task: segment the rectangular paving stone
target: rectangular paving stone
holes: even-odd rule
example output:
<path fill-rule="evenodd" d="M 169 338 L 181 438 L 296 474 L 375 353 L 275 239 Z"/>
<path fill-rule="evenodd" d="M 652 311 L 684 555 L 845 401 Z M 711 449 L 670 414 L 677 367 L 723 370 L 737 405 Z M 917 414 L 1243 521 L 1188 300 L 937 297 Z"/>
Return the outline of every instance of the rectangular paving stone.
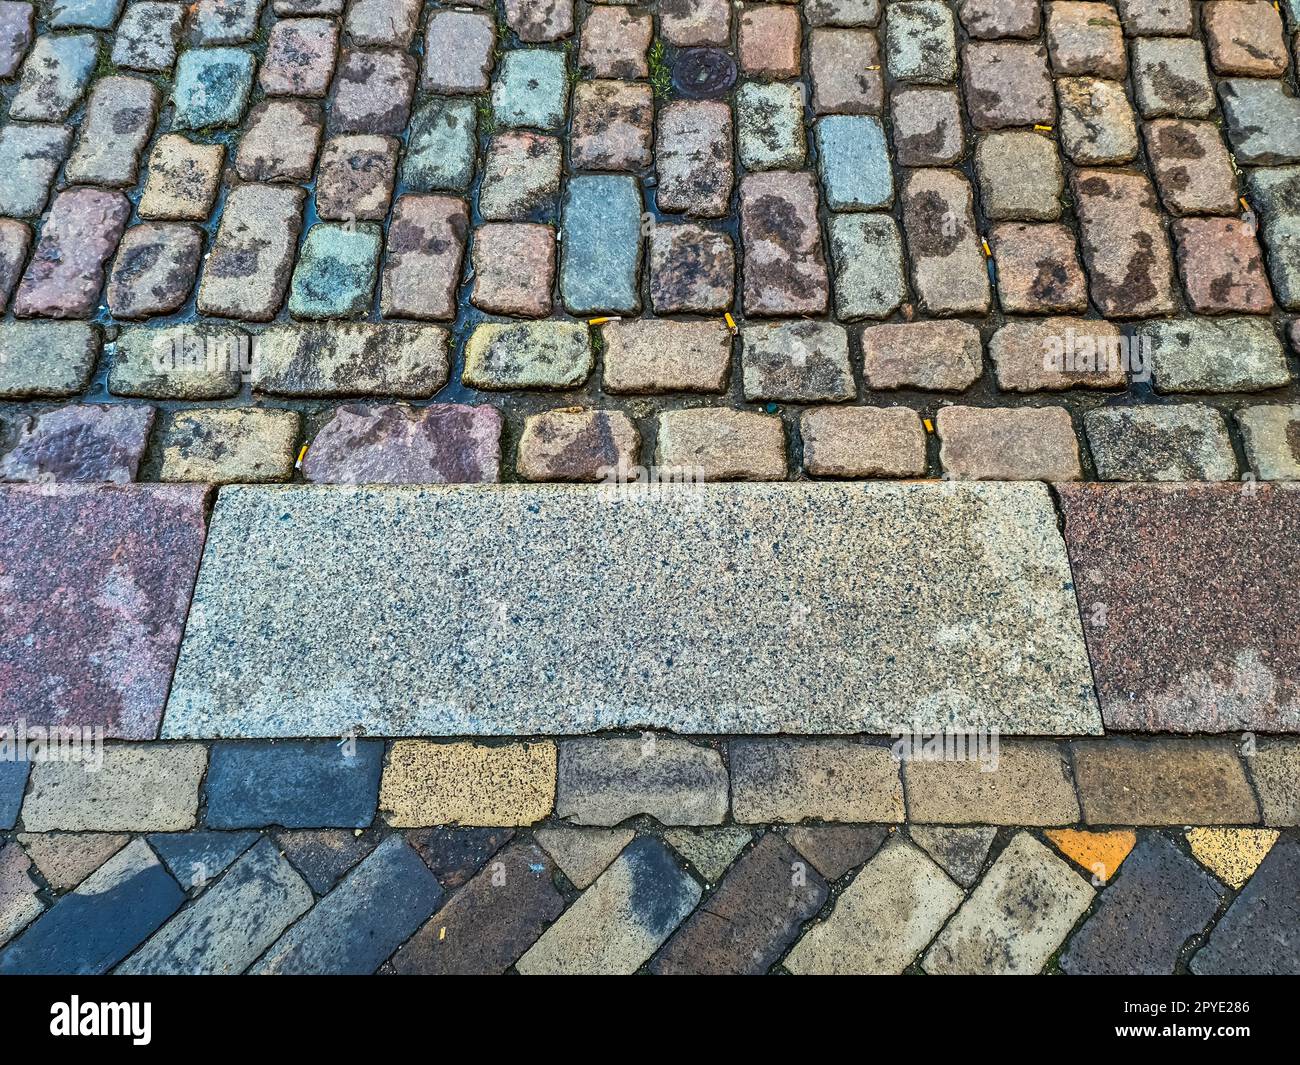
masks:
<path fill-rule="evenodd" d="M 635 973 L 665 941 L 698 902 L 702 891 L 697 882 L 678 866 L 669 848 L 656 837 L 642 836 L 630 843 L 615 861 L 541 937 L 518 961 L 516 968 L 523 975 L 614 975 Z"/>
<path fill-rule="evenodd" d="M 588 327 L 582 323 L 553 320 L 544 322 L 510 323 L 485 323 L 476 327 L 466 344 L 462 379 L 465 384 L 478 388 L 500 390 L 523 388 L 565 389 L 579 386 L 589 377 L 595 364 Z"/>
<path fill-rule="evenodd" d="M 252 40 L 257 30 L 258 21 L 266 0 L 198 0 L 193 6 L 189 31 L 190 43 L 197 45 L 233 44 Z"/>
<path fill-rule="evenodd" d="M 654 157 L 658 181 L 655 192 L 658 209 L 666 213 L 682 213 L 704 217 L 718 217 L 728 213 L 734 179 L 732 156 L 732 120 L 730 107 L 719 101 L 683 101 L 672 102 L 659 112 Z M 616 169 L 636 169 L 629 166 Z"/>
<path fill-rule="evenodd" d="M 453 196 L 411 194 L 401 196 L 394 207 L 386 241 L 386 257 L 381 282 L 380 305 L 383 316 L 449 321 L 456 316 L 456 293 L 459 282 L 470 221 L 468 204 Z"/>
<path fill-rule="evenodd" d="M 0 322 L 0 398 L 72 396 L 81 393 L 88 385 L 100 352 L 101 338 L 99 328 L 86 322 L 11 322 Z"/>
<path fill-rule="evenodd" d="M 434 875 L 401 835 L 389 836 L 332 891 L 272 945 L 250 972 L 256 974 L 313 975 L 367 975 L 373 973 L 394 950 L 414 933 L 436 909 L 444 894 Z"/>
<path fill-rule="evenodd" d="M 143 840 L 137 839 L 112 857 L 75 890 L 60 898 L 46 913 L 0 953 L 0 975 L 99 975 L 108 971 L 168 919 L 183 903 L 185 895 Z"/>
<path fill-rule="evenodd" d="M 958 478 L 1002 481 L 1041 480 L 1055 483 L 1082 480 L 1082 473 L 1079 447 L 1069 410 L 1058 406 L 1003 408 L 952 405 L 940 408 L 935 423 L 941 442 L 940 461 L 945 475 Z"/>
<path fill-rule="evenodd" d="M 815 129 L 820 179 L 826 204 L 831 211 L 850 211 L 886 208 L 892 203 L 894 194 L 892 169 L 883 126 L 877 117 L 856 115 L 830 115 L 818 119 Z"/>
<path fill-rule="evenodd" d="M 570 178 L 567 183 L 562 216 L 563 232 L 560 253 L 560 290 L 567 310 L 575 316 L 592 313 L 637 314 L 641 306 L 638 280 L 642 259 L 642 198 L 637 179 L 628 175 L 593 175 Z"/>
<path fill-rule="evenodd" d="M 1157 390 L 1164 393 L 1241 392 L 1264 390 L 1286 386 L 1291 378 L 1283 345 L 1268 319 L 1243 317 L 1225 318 L 1192 317 L 1142 323 L 1135 334 L 1148 345 L 1153 380 Z M 1231 358 L 1224 358 L 1225 352 L 1231 352 Z"/>
<path fill-rule="evenodd" d="M 381 226 L 376 223 L 320 223 L 310 228 L 302 245 L 291 283 L 288 305 L 290 315 L 298 319 L 360 318 L 369 312 L 377 281 L 382 238 Z"/>
<path fill-rule="evenodd" d="M 649 965 L 655 975 L 760 975 L 768 971 L 800 933 L 804 923 L 822 908 L 829 892 L 825 882 L 778 833 L 769 832 L 731 867 L 717 888 L 669 940 Z"/>
<path fill-rule="evenodd" d="M 564 910 L 564 899 L 552 884 L 556 866 L 535 843 L 518 842 L 496 855 L 491 864 L 460 889 L 394 956 L 391 966 L 400 975 L 502 975 Z"/>
<path fill-rule="evenodd" d="M 962 392 L 980 378 L 983 368 L 983 344 L 978 328 L 964 322 L 932 321 L 916 321 L 867 326 L 861 332 L 864 378 L 872 389 L 919 388 L 928 390 Z"/>
<path fill-rule="evenodd" d="M 0 688 L 0 722 L 26 721 L 30 725 L 101 726 L 111 738 L 148 739 L 155 737 L 203 543 L 208 488 L 201 486 L 17 485 L 0 488 L 0 570 L 9 578 L 2 597 L 5 639 L 0 644 L 0 672 L 7 680 Z M 61 545 L 56 553 L 47 548 L 53 541 Z"/>
<path fill-rule="evenodd" d="M 159 481 L 196 481 L 218 485 L 244 481 L 290 481 L 294 475 L 294 459 L 298 451 L 298 433 L 302 419 L 296 411 L 280 411 L 257 407 L 245 407 L 228 410 L 180 411 L 166 420 L 159 445 L 162 455 L 159 471 Z"/>
<path fill-rule="evenodd" d="M 234 48 L 203 48 L 183 51 L 177 64 L 173 93 L 174 112 L 172 128 L 200 130 L 209 127 L 236 127 L 243 117 L 251 91 L 256 60 L 252 52 Z"/>
<path fill-rule="evenodd" d="M 1009 741 L 997 743 L 997 750 L 979 751 L 971 738 L 971 756 L 963 760 L 928 760 L 921 751 L 903 759 L 902 772 L 906 788 L 909 820 L 922 824 L 1069 825 L 1079 821 L 1079 806 L 1061 749 L 1056 744 L 1038 741 Z"/>
<path fill-rule="evenodd" d="M 835 314 L 842 322 L 865 318 L 888 318 L 906 298 L 907 286 L 901 239 L 897 223 L 891 215 L 880 213 L 842 213 L 831 215 L 828 230 L 831 257 L 834 268 Z"/>
<path fill-rule="evenodd" d="M 58 192 L 43 225 L 32 256 L 14 299 L 14 312 L 21 317 L 90 318 L 98 308 L 107 262 L 117 247 L 132 207 L 123 193 L 91 187 L 79 187 Z"/>
<path fill-rule="evenodd" d="M 1300 404 L 1267 404 L 1239 409 L 1236 413 L 1236 420 L 1241 433 L 1248 465 L 1262 480 L 1300 481 Z"/>
<path fill-rule="evenodd" d="M 569 91 L 566 53 L 552 49 L 516 49 L 506 51 L 497 67 L 491 98 L 493 111 L 497 123 L 511 128 L 526 127 L 546 132 L 560 131 L 565 121 Z"/>
<path fill-rule="evenodd" d="M 207 750 L 199 744 L 174 745 L 114 745 L 103 747 L 102 766 L 88 770 L 85 762 L 67 760 L 34 763 L 22 817 L 26 831 L 179 831 L 193 827 L 197 818 L 199 784 L 207 764 Z"/>
<path fill-rule="evenodd" d="M 396 174 L 399 143 L 395 138 L 364 134 L 331 137 L 324 145 L 317 174 L 316 207 L 321 218 L 351 222 L 361 218 L 383 222 L 388 213 Z"/>
<path fill-rule="evenodd" d="M 572 734 L 627 725 L 706 733 L 883 732 L 929 719 L 950 723 L 954 705 L 969 724 L 1028 734 L 1091 733 L 1099 728 L 1071 582 L 1050 496 L 1041 484 L 806 484 L 706 486 L 663 492 L 646 508 L 633 485 L 622 502 L 603 486 L 476 488 L 314 488 L 229 486 L 217 502 L 195 602 L 207 625 L 187 631 L 164 728 L 165 736 L 340 736 L 353 726 L 380 735 Z M 418 595 L 400 620 L 385 609 L 385 573 Z M 902 597 L 902 575 L 922 571 L 945 593 L 929 601 Z M 368 640 L 381 609 L 390 652 L 380 661 Z M 563 602 L 537 599 L 536 587 L 561 581 L 569 591 Z M 615 540 L 625 546 L 613 557 L 576 547 Z M 234 647 L 224 634 L 251 629 L 262 638 Z M 697 607 L 715 604 L 705 633 Z M 935 630 L 953 633 L 936 648 Z M 376 593 L 358 600 L 359 585 Z"/>
<path fill-rule="evenodd" d="M 1061 486 L 1065 538 L 1076 577 L 1082 614 L 1100 619 L 1084 626 L 1106 725 L 1113 729 L 1171 732 L 1300 732 L 1300 633 L 1294 623 L 1294 590 L 1300 586 L 1300 485 L 1254 484 Z"/>
<path fill-rule="evenodd" d="M 400 173 L 401 184 L 419 192 L 442 191 L 466 193 L 473 179 L 477 147 L 477 111 L 473 100 L 442 97 L 431 97 L 420 104 L 411 120 L 406 149 Z"/>
<path fill-rule="evenodd" d="M 1083 423 L 1100 481 L 1223 481 L 1235 479 L 1238 469 L 1226 420 L 1218 410 L 1205 405 L 1191 403 L 1165 406 L 1147 405 L 1097 408 L 1084 414 Z"/>
<path fill-rule="evenodd" d="M 93 33 L 43 35 L 38 37 L 22 66 L 18 90 L 12 99 L 9 111 L 10 120 L 57 122 L 66 119 L 76 107 L 89 83 L 98 58 L 98 41 Z"/>
<path fill-rule="evenodd" d="M 147 943 L 116 970 L 119 975 L 238 975 L 254 962 L 282 934 L 289 925 L 311 907 L 315 899 L 309 886 L 268 840 L 264 838 L 232 866 L 202 897 L 162 927 Z"/>
<path fill-rule="evenodd" d="M 1300 972 L 1300 898 L 1295 889 L 1300 879 L 1300 844 L 1293 838 L 1283 838 L 1277 842 L 1227 912 L 1211 932 L 1203 948 L 1194 955 L 1190 964 L 1192 972 L 1201 975 L 1295 975 Z"/>
<path fill-rule="evenodd" d="M 489 827 L 527 825 L 547 817 L 553 808 L 556 778 L 556 748 L 551 742 L 489 746 L 465 742 L 445 744 L 418 740 L 396 740 L 384 770 L 379 800 L 385 821 L 396 827 L 459 824 Z"/>
<path fill-rule="evenodd" d="M 1147 741 L 1111 737 L 1104 741 L 1077 741 L 1072 746 L 1075 776 L 1086 823 L 1104 825 L 1188 825 L 1253 824 L 1259 822 L 1259 809 L 1232 740 L 1168 737 Z"/>
<path fill-rule="evenodd" d="M 793 402 L 836 401 L 856 398 L 856 388 L 850 360 L 848 334 L 842 326 L 831 322 L 791 321 L 746 326 L 741 330 L 742 346 L 741 361 L 744 397 L 748 400 L 773 400 Z"/>
<path fill-rule="evenodd" d="M 106 290 L 106 303 L 115 317 L 123 320 L 140 319 L 165 315 L 178 311 L 187 300 L 196 281 L 203 249 L 203 233 L 197 226 L 178 222 L 144 222 L 126 230 L 119 245 Z"/>
<path fill-rule="evenodd" d="M 1184 944 L 1205 929 L 1221 903 L 1223 890 L 1200 866 L 1164 837 L 1151 832 L 1143 838 L 1124 861 L 1118 879 L 1102 893 L 1099 906 L 1073 937 L 1060 960 L 1061 970 L 1072 975 L 1172 975 Z"/>
<path fill-rule="evenodd" d="M 0 153 L 7 162 L 0 174 L 0 212 L 7 216 L 22 218 L 39 216 L 44 210 L 54 178 L 67 155 L 72 139 L 72 129 L 64 125 L 11 122 L 0 128 Z"/>
<path fill-rule="evenodd" d="M 400 136 L 407 126 L 417 77 L 416 57 L 395 49 L 345 49 L 334 77 L 332 94 L 327 115 L 329 132 Z"/>
<path fill-rule="evenodd" d="M 180 3 L 141 1 L 129 4 L 118 24 L 110 57 L 115 65 L 148 73 L 168 73 L 174 65 L 187 8 Z"/>
<path fill-rule="evenodd" d="M 849 740 L 740 739 L 729 742 L 734 820 L 743 823 L 795 823 L 809 819 L 837 822 L 897 822 L 906 819 L 898 764 L 888 747 L 864 744 Z"/>
<path fill-rule="evenodd" d="M 1091 298 L 1105 318 L 1130 318 L 1169 314 L 1175 312 L 1173 262 L 1153 187 L 1144 175 L 1104 170 L 1077 170 L 1071 180 L 1079 222 L 1081 247 L 1089 278 Z"/>
<path fill-rule="evenodd" d="M 1166 209 L 1177 215 L 1207 214 L 1230 215 L 1239 212 L 1237 178 L 1219 129 L 1214 122 L 1171 119 L 1158 119 L 1143 124 L 1143 133 L 1151 163 L 1152 173 Z"/>
<path fill-rule="evenodd" d="M 928 314 L 938 316 L 987 313 L 991 299 L 989 278 L 973 212 L 973 195 L 968 180 L 960 171 L 923 167 L 910 172 L 904 182 L 902 193 L 903 227 L 912 261 L 912 277 L 917 296 Z"/>
<path fill-rule="evenodd" d="M 876 33 L 855 29 L 816 29 L 809 35 L 809 71 L 813 87 L 812 104 L 816 114 L 881 114 L 884 102 L 884 82 Z"/>
<path fill-rule="evenodd" d="M 26 760 L 8 759 L 0 761 L 0 829 L 8 830 L 15 826 L 32 763 Z"/>
<path fill-rule="evenodd" d="M 108 404 L 77 404 L 57 408 L 14 420 L 12 426 L 18 435 L 11 451 L 0 460 L 0 476 L 8 481 L 46 483 L 67 482 L 128 484 L 136 479 L 154 418 L 154 409 L 146 405 Z"/>
<path fill-rule="evenodd" d="M 1132 73 L 1136 102 L 1144 118 L 1171 117 L 1194 118 L 1208 118 L 1215 112 L 1215 98 L 1206 60 L 1204 46 L 1200 40 L 1169 37 L 1140 37 L 1132 43 Z"/>
<path fill-rule="evenodd" d="M 956 78 L 957 62 L 955 25 L 951 8 L 938 0 L 896 0 L 886 5 L 884 22 L 886 61 L 891 76 L 897 80 L 930 83 L 950 82 Z"/>
<path fill-rule="evenodd" d="M 490 221 L 524 221 L 535 209 L 554 206 L 559 192 L 563 162 L 562 144 L 558 138 L 525 131 L 505 131 L 490 139 L 485 158 L 483 178 L 479 188 L 479 210 L 484 219 Z M 476 145 L 471 138 L 467 155 L 472 166 Z"/>
<path fill-rule="evenodd" d="M 477 12 L 438 10 L 430 13 L 425 30 L 422 84 L 425 89 L 438 93 L 479 93 L 488 91 L 490 74 L 495 60 L 493 52 L 496 41 L 496 26 L 491 15 Z M 349 13 L 349 27 L 356 16 L 357 8 L 367 6 L 354 4 Z M 415 2 L 416 12 L 411 21 L 417 18 L 420 4 Z"/>
<path fill-rule="evenodd" d="M 173 326 L 129 326 L 121 329 L 113 345 L 113 361 L 109 371 L 108 388 L 113 395 L 158 399 L 216 399 L 233 397 L 240 391 L 241 367 L 250 365 L 253 346 L 251 338 L 241 330 L 230 327 L 185 324 Z"/>
<path fill-rule="evenodd" d="M 560 744 L 555 809 L 556 816 L 578 824 L 613 826 L 642 813 L 669 825 L 700 825 L 721 824 L 728 811 L 728 776 L 717 750 L 669 736 L 645 733 L 640 738 L 588 737 L 566 740 Z"/>
<path fill-rule="evenodd" d="M 288 396 L 347 396 L 380 395 L 387 397 L 428 398 L 446 383 L 449 371 L 449 334 L 440 326 L 393 323 L 333 322 L 275 326 L 259 334 L 252 377 L 254 391 Z"/>
<path fill-rule="evenodd" d="M 9 78 L 18 70 L 21 62 L 34 37 L 34 4 L 17 0 L 3 0 L 0 4 L 0 78 Z"/>
<path fill-rule="evenodd" d="M 418 407 L 390 403 L 371 405 L 356 403 L 337 407 L 329 420 L 317 432 L 302 463 L 303 479 L 316 483 L 413 484 L 469 483 L 499 480 L 502 416 L 494 406 L 439 403 Z M 287 480 L 291 479 L 294 449 L 290 450 Z"/>
<path fill-rule="evenodd" d="M 421 0 L 356 0 L 347 7 L 347 17 L 342 26 L 354 44 L 388 44 L 396 48 L 406 48 L 415 34 L 416 24 L 420 19 Z"/>
<path fill-rule="evenodd" d="M 829 292 L 829 280 L 817 217 L 818 197 L 813 175 L 805 172 L 772 171 L 748 175 L 741 181 L 740 200 L 741 240 L 744 254 L 743 301 L 747 316 L 781 316 L 818 315 L 827 311 Z"/>
<path fill-rule="evenodd" d="M 655 460 L 662 480 L 692 483 L 703 481 L 751 480 L 781 481 L 787 477 L 786 436 L 784 424 L 780 416 L 750 411 L 700 407 L 662 412 L 656 422 Z"/>
<path fill-rule="evenodd" d="M 927 465 L 925 432 L 918 413 L 906 407 L 828 406 L 808 409 L 800 414 L 799 427 L 803 445 L 804 468 L 810 475 L 853 478 L 912 477 L 924 475 Z"/>
<path fill-rule="evenodd" d="M 108 76 L 96 81 L 80 126 L 78 143 L 65 169 L 65 180 L 71 183 L 82 183 L 113 187 L 125 187 L 135 184 L 141 154 L 152 133 L 159 100 L 158 90 L 151 82 L 139 77 Z"/>
<path fill-rule="evenodd" d="M 383 741 L 350 739 L 344 742 L 224 743 L 214 744 L 204 790 L 207 826 L 220 829 L 254 828 L 270 825 L 292 828 L 342 827 L 363 828 L 372 822 L 377 803 L 384 748 Z"/>
<path fill-rule="evenodd" d="M 604 345 L 603 360 L 605 389 L 614 393 L 720 392 L 725 389 L 729 371 L 732 340 L 730 333 L 723 322 L 682 322 L 653 319 L 605 323 L 601 328 Z"/>
<path fill-rule="evenodd" d="M 270 321 L 283 303 L 301 230 L 305 190 L 298 187 L 243 183 L 230 190 L 199 288 L 197 308 L 200 314 L 256 321 Z"/>
<path fill-rule="evenodd" d="M 1300 739 L 1288 738 L 1261 739 L 1247 761 L 1248 768 L 1261 804 L 1264 824 L 1271 826 L 1300 826 Z"/>
<path fill-rule="evenodd" d="M 785 967 L 797 975 L 901 974 L 932 939 L 963 898 L 961 890 L 918 848 L 895 837 L 858 873 L 836 901 L 831 917 L 809 928 L 784 961 Z"/>
<path fill-rule="evenodd" d="M 1292 310 L 1300 309 L 1300 166 L 1286 167 L 1260 167 L 1252 169 L 1249 179 L 1250 201 L 1262 218 L 1263 223 L 1260 235 L 1267 253 L 1266 257 L 1269 273 L 1278 303 L 1285 308 Z"/>
<path fill-rule="evenodd" d="M 225 150 L 222 144 L 196 144 L 180 134 L 165 134 L 158 139 L 151 153 L 145 184 L 139 203 L 140 217 L 151 219 L 179 219 L 195 221 L 205 221 L 215 201 L 220 183 Z"/>
<path fill-rule="evenodd" d="M 735 93 L 739 158 L 748 171 L 794 168 L 804 165 L 807 150 L 807 138 L 804 122 L 804 100 L 800 85 L 789 83 L 746 81 Z"/>
<path fill-rule="evenodd" d="M 1030 392 L 1064 390 L 1077 387 L 1113 389 L 1123 387 L 1127 381 L 1125 351 L 1118 325 L 1100 320 L 1060 317 L 1038 319 L 1009 319 L 989 338 L 988 351 L 994 365 L 998 388 L 1008 392 Z M 1139 373 L 1146 368 L 1134 366 Z"/>
<path fill-rule="evenodd" d="M 975 150 L 975 162 L 980 188 L 981 205 L 986 215 L 993 221 L 1013 219 L 1040 221 L 1051 221 L 1060 217 L 1064 180 L 1061 160 L 1054 138 L 1029 130 L 1003 130 L 980 135 Z"/>
<path fill-rule="evenodd" d="M 936 975 L 1030 975 L 1040 972 L 1077 920 L 1088 910 L 1095 892 L 1075 870 L 1026 831 L 1016 835 L 926 953 L 922 965 L 928 973 Z"/>

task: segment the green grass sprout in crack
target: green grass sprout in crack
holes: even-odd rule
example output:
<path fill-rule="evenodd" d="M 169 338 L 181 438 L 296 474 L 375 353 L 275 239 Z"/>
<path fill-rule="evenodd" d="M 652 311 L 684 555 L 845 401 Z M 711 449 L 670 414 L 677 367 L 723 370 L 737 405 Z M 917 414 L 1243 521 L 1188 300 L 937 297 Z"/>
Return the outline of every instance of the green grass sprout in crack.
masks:
<path fill-rule="evenodd" d="M 649 77 L 654 96 L 659 99 L 666 99 L 671 95 L 672 81 L 671 70 L 665 59 L 665 50 L 663 41 L 656 39 L 651 46 L 648 55 Z"/>

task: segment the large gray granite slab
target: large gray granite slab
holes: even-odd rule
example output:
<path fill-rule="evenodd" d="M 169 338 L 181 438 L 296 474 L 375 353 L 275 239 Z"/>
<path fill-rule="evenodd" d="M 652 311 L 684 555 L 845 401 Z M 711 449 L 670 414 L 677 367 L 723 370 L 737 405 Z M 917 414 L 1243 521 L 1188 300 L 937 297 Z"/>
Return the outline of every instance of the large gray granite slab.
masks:
<path fill-rule="evenodd" d="M 1047 487 L 1039 483 L 875 483 L 661 486 L 231 486 L 220 490 L 162 731 L 164 737 L 334 737 L 356 729 L 372 735 L 578 734 L 614 727 L 658 727 L 686 733 L 884 733 L 911 727 L 988 727 L 1019 734 L 1083 734 L 1102 730 L 1066 554 Z"/>

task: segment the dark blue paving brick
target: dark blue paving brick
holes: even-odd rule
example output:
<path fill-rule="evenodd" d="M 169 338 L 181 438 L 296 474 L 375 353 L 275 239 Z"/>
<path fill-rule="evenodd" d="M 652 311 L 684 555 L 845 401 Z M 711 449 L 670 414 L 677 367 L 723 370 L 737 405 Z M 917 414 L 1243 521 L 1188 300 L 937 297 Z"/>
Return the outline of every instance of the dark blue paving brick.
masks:
<path fill-rule="evenodd" d="M 433 874 L 401 835 L 392 835 L 269 949 L 251 972 L 275 974 L 371 974 L 436 910 L 444 894 Z"/>
<path fill-rule="evenodd" d="M 31 763 L 25 760 L 19 761 L 0 760 L 0 829 L 10 829 L 14 827 L 19 813 Z"/>
<path fill-rule="evenodd" d="M 1121 866 L 1118 877 L 1102 892 L 1098 906 L 1076 934 L 1060 960 L 1060 969 L 1069 974 L 1130 974 L 1153 975 L 1173 973 L 1177 959 L 1188 940 L 1205 929 L 1222 901 L 1221 888 L 1202 868 L 1165 837 L 1154 833 L 1144 836 Z"/>
<path fill-rule="evenodd" d="M 1191 967 L 1194 973 L 1234 975 L 1259 974 L 1269 975 L 1300 974 L 1300 839 L 1284 838 L 1278 841 L 1209 936 L 1206 945 L 1192 958 Z"/>
<path fill-rule="evenodd" d="M 147 840 L 175 878 L 187 889 L 202 888 L 223 871 L 258 838 L 258 834 L 250 831 L 229 833 L 200 831 L 184 833 L 162 833 L 150 835 Z"/>
<path fill-rule="evenodd" d="M 501 852 L 449 900 L 393 957 L 393 970 L 400 974 L 439 975 L 498 975 L 504 973 L 563 911 L 565 902 L 553 882 L 556 870 L 552 860 L 533 843 L 519 842 Z"/>
<path fill-rule="evenodd" d="M 0 974 L 49 974 L 92 975 L 104 973 L 133 950 L 167 920 L 183 903 L 185 894 L 143 840 L 135 840 L 107 862 L 74 891 L 64 896 L 0 955 Z"/>
<path fill-rule="evenodd" d="M 373 819 L 377 804 L 384 746 L 381 740 L 356 740 L 352 750 L 333 741 L 281 742 L 234 742 L 213 744 L 205 790 L 207 803 L 206 824 L 213 828 L 246 828 L 273 825 L 290 828 L 367 827 Z"/>
<path fill-rule="evenodd" d="M 318 895 L 330 890 L 344 874 L 369 854 L 379 844 L 380 836 L 375 830 L 367 830 L 358 836 L 349 830 L 287 830 L 276 834 L 275 839 L 288 859 Z"/>
<path fill-rule="evenodd" d="M 514 836 L 514 830 L 509 828 L 460 828 L 438 827 L 436 828 L 411 830 L 406 833 L 407 840 L 413 845 L 445 889 L 452 890 L 467 882 L 489 858 Z"/>
<path fill-rule="evenodd" d="M 815 869 L 805 869 L 802 877 L 796 878 L 793 871 L 804 864 L 799 854 L 778 834 L 769 832 L 727 872 L 716 891 L 695 910 L 650 965 L 650 972 L 666 975 L 755 975 L 767 972 L 799 936 L 802 926 L 824 906 L 829 889 Z"/>

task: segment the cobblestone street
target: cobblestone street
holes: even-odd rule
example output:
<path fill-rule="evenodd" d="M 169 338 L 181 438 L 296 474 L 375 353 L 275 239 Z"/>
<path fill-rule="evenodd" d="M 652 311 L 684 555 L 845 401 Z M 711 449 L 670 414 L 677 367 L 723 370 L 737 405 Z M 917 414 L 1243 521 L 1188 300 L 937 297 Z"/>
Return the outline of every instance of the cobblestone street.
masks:
<path fill-rule="evenodd" d="M 0 973 L 839 973 L 1300 974 L 1300 0 L 628 0 L 36 0 L 0 0 Z"/>

